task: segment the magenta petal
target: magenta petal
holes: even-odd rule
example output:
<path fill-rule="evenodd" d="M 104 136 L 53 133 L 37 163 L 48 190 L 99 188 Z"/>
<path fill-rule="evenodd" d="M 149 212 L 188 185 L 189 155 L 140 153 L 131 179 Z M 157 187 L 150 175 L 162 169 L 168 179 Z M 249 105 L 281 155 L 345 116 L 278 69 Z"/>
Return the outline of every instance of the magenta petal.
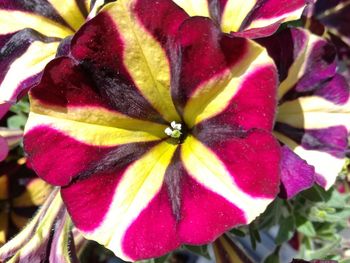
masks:
<path fill-rule="evenodd" d="M 290 199 L 300 192 L 310 187 L 314 184 L 315 180 L 315 172 L 313 167 L 307 164 L 307 162 L 302 159 L 296 154 L 286 146 L 282 146 L 281 177 L 281 191 L 279 196 L 286 199 Z"/>
<path fill-rule="evenodd" d="M 9 150 L 8 144 L 6 139 L 1 136 L 0 137 L 0 161 L 2 161 L 7 157 Z"/>

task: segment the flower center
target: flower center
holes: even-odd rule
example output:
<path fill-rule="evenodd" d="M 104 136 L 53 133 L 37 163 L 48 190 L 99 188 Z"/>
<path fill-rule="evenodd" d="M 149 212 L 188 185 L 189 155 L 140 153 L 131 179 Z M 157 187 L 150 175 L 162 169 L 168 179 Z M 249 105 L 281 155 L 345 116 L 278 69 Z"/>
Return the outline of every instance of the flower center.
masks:
<path fill-rule="evenodd" d="M 164 131 L 168 136 L 173 138 L 178 139 L 180 138 L 182 134 L 181 130 L 182 128 L 182 124 L 178 123 L 177 123 L 174 121 L 172 121 L 170 125 L 172 126 L 166 128 Z"/>

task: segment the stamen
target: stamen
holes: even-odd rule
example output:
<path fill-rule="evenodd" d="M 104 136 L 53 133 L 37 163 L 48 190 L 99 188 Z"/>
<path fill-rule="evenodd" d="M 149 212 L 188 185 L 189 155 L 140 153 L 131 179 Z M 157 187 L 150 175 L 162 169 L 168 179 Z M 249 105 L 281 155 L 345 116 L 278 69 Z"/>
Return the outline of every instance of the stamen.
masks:
<path fill-rule="evenodd" d="M 174 121 L 172 121 L 170 125 L 171 125 L 171 129 L 170 127 L 167 127 L 164 131 L 167 135 L 173 138 L 177 138 L 177 139 L 181 137 L 182 133 L 181 132 L 181 126 L 182 128 L 181 124 L 178 124 Z"/>

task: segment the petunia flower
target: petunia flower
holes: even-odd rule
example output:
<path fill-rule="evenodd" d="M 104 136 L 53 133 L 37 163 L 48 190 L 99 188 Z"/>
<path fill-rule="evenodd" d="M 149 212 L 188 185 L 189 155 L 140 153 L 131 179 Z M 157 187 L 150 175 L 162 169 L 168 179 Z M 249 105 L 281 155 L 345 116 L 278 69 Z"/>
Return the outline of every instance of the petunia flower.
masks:
<path fill-rule="evenodd" d="M 41 76 L 42 71 L 46 64 L 53 59 L 62 40 L 74 34 L 85 21 L 90 10 L 90 17 L 94 16 L 104 1 L 96 1 L 80 0 L 50 0 L 24 1 L 0 0 L 0 109 L 0 116 L 2 117 L 12 103 L 16 102 L 25 92 L 39 81 Z"/>
<path fill-rule="evenodd" d="M 334 47 L 324 39 L 312 34 L 306 30 L 298 29 L 287 29 L 265 39 L 260 39 L 259 42 L 266 46 L 271 57 L 275 60 L 279 73 L 281 82 L 278 93 L 279 101 L 278 113 L 274 130 L 277 137 L 284 144 L 281 173 L 283 186 L 287 197 L 292 197 L 302 189 L 312 186 L 314 172 L 318 184 L 328 189 L 333 185 L 344 164 L 350 126 L 350 88 L 344 77 L 337 72 L 337 59 Z"/>
<path fill-rule="evenodd" d="M 271 35 L 277 30 L 282 23 L 299 19 L 308 1 L 304 0 L 294 0 L 292 1 L 284 0 L 204 0 L 173 0 L 180 6 L 191 16 L 201 16 L 210 17 L 221 26 L 222 31 L 228 33 L 232 32 L 235 36 L 242 36 L 252 38 L 258 38 Z"/>
<path fill-rule="evenodd" d="M 51 190 L 51 187 L 41 179 L 36 176 L 32 170 L 26 168 L 25 159 L 23 157 L 17 161 L 5 161 L 0 164 L 0 202 L 1 206 L 0 211 L 0 245 L 2 245 L 20 229 L 25 226 L 34 213 L 38 206 L 42 204 Z"/>
<path fill-rule="evenodd" d="M 271 134 L 276 110 L 277 76 L 275 66 L 264 48 L 249 40 L 224 34 L 209 18 L 199 17 L 191 18 L 170 0 L 119 0 L 106 6 L 101 12 L 82 27 L 72 40 L 70 56 L 56 59 L 47 66 L 39 85 L 31 90 L 31 110 L 25 130 L 24 146 L 34 170 L 46 181 L 61 188 L 61 195 L 74 224 L 86 238 L 98 241 L 124 260 L 136 260 L 160 256 L 184 244 L 207 244 L 235 225 L 249 223 L 262 212 L 278 193 L 280 150 L 278 143 Z"/>

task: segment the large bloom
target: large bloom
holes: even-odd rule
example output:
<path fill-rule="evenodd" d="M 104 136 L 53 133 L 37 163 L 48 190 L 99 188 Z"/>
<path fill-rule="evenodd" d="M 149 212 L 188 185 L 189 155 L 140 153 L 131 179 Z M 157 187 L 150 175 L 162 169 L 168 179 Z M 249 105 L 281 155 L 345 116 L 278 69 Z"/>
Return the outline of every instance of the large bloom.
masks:
<path fill-rule="evenodd" d="M 203 16 L 210 17 L 221 26 L 222 31 L 228 33 L 232 32 L 234 35 L 255 38 L 271 35 L 278 29 L 281 23 L 299 19 L 304 9 L 307 2 L 306 0 L 294 0 L 292 1 L 284 0 L 204 0 L 173 0 L 191 16 Z"/>
<path fill-rule="evenodd" d="M 107 6 L 100 14 L 83 26 L 72 40 L 70 56 L 56 59 L 47 66 L 40 84 L 31 91 L 31 110 L 25 132 L 25 149 L 33 167 L 39 176 L 54 185 L 61 186 L 62 197 L 75 225 L 88 238 L 100 242 L 124 259 L 133 260 L 159 256 L 183 244 L 202 244 L 212 241 L 222 233 L 236 225 L 250 222 L 265 209 L 278 193 L 280 149 L 278 143 L 271 134 L 276 107 L 277 76 L 275 67 L 264 48 L 248 40 L 223 34 L 210 19 L 201 17 L 191 18 L 170 0 L 120 0 Z"/>
<path fill-rule="evenodd" d="M 24 1 L 2 0 L 0 2 L 0 104 L 0 116 L 3 116 L 10 104 L 16 102 L 26 90 L 37 84 L 40 79 L 42 71 L 46 64 L 53 59 L 62 40 L 74 34 L 86 20 L 88 13 L 91 9 L 90 17 L 97 12 L 98 7 L 102 5 L 105 1 L 92 1 L 94 4 L 87 0 L 50 0 Z"/>

